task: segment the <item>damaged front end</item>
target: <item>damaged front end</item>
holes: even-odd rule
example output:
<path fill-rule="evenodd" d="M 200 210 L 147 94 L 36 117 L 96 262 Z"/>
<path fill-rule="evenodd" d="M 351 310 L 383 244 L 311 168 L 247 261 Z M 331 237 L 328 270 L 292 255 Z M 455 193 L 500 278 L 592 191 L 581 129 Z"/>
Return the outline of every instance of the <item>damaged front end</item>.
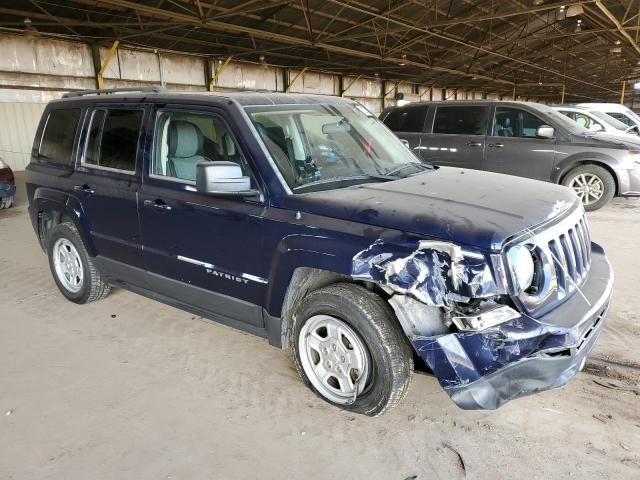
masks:
<path fill-rule="evenodd" d="M 379 240 L 353 258 L 352 277 L 377 284 L 390 296 L 389 301 L 415 350 L 431 369 L 453 401 L 462 409 L 495 409 L 509 400 L 563 385 L 582 368 L 601 331 L 612 291 L 613 275 L 603 250 L 588 240 L 588 253 L 576 230 L 585 220 L 573 217 L 562 223 L 560 234 L 529 232 L 525 242 L 532 252 L 537 248 L 535 288 L 521 292 L 513 279 L 506 250 L 498 254 L 480 254 L 448 242 L 420 241 L 409 250 L 404 246 L 391 245 Z M 576 248 L 561 249 L 562 259 L 554 251 L 554 238 L 558 238 L 558 244 Z M 549 258 L 548 266 L 540 261 Z"/>

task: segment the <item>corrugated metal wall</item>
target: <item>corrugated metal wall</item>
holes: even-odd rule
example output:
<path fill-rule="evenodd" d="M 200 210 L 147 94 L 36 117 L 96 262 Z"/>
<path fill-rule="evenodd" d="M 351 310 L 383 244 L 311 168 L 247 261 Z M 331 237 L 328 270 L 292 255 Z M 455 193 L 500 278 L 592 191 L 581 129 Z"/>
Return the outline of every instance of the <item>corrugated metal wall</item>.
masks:
<path fill-rule="evenodd" d="M 14 102 L 10 103 L 0 103 L 0 157 L 4 160 L 16 171 L 24 170 L 29 161 L 35 131 L 45 106 L 45 103 L 23 103 Z"/>
<path fill-rule="evenodd" d="M 16 170 L 23 170 L 28 162 L 36 128 L 45 104 L 61 95 L 64 91 L 95 88 L 95 73 L 91 47 L 85 43 L 0 33 L 0 149 L 0 156 Z M 231 61 L 222 71 L 224 61 L 208 62 L 204 57 L 120 48 L 104 72 L 105 87 L 137 87 L 163 84 L 172 90 L 203 91 L 208 90 L 207 79 L 220 72 L 215 85 L 217 91 L 260 89 L 283 91 L 290 85 L 290 91 L 328 95 L 340 95 L 340 78 L 336 75 L 308 70 L 298 76 L 299 71 L 267 64 L 256 64 Z M 359 101 L 376 115 L 386 107 L 396 105 L 396 93 L 403 93 L 405 101 L 481 98 L 482 92 L 448 90 L 434 86 L 391 82 L 376 78 L 365 78 L 344 76 L 341 87 L 347 89 L 343 96 Z M 98 51 L 101 62 L 105 59 L 109 49 L 101 47 Z"/>

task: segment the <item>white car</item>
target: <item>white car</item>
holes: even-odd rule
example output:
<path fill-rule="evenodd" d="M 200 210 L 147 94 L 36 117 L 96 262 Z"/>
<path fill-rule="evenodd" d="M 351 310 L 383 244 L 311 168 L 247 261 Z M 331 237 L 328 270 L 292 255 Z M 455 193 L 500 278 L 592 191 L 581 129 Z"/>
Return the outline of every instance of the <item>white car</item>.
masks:
<path fill-rule="evenodd" d="M 613 117 L 603 112 L 586 107 L 554 106 L 553 108 L 574 121 L 581 126 L 589 130 L 596 132 L 602 132 L 611 135 L 626 138 L 632 137 L 638 139 L 635 127 L 629 126 Z"/>
<path fill-rule="evenodd" d="M 635 127 L 636 133 L 640 134 L 640 116 L 624 105 L 613 103 L 581 103 L 576 105 L 577 106 L 605 113 L 620 121 L 630 127 Z"/>

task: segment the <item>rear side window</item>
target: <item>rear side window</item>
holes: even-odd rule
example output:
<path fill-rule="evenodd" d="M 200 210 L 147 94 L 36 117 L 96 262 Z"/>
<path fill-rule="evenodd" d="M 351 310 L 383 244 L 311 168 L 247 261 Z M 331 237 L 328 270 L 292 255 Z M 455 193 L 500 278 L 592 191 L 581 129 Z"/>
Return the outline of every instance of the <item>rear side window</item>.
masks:
<path fill-rule="evenodd" d="M 73 147 L 81 113 L 79 108 L 71 109 L 57 109 L 50 112 L 46 122 L 39 149 L 39 154 L 40 158 L 52 162 L 68 165 L 72 164 L 72 157 Z"/>
<path fill-rule="evenodd" d="M 486 131 L 488 117 L 489 107 L 479 106 L 439 106 L 436 111 L 433 128 L 433 133 L 444 134 L 483 135 L 487 132 Z"/>
<path fill-rule="evenodd" d="M 136 168 L 137 151 L 143 115 L 143 110 L 112 109 L 114 110 L 98 110 L 94 111 L 90 125 L 84 162 L 85 165 L 128 172 L 134 172 Z"/>
<path fill-rule="evenodd" d="M 394 109 L 385 117 L 384 122 L 392 131 L 403 132 L 423 132 L 426 115 L 428 107 L 424 106 L 413 106 L 411 107 L 407 107 Z"/>

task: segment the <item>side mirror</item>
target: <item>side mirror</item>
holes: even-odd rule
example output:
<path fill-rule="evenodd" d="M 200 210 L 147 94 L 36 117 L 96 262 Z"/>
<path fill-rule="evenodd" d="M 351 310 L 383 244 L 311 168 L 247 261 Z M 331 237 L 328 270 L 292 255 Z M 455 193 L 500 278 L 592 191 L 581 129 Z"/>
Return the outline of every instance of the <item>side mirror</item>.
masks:
<path fill-rule="evenodd" d="M 545 138 L 550 139 L 554 137 L 555 132 L 553 127 L 547 125 L 543 125 L 539 127 L 538 128 L 536 132 L 536 136 L 540 138 Z"/>
<path fill-rule="evenodd" d="M 234 162 L 224 161 L 218 161 L 214 162 L 202 162 L 197 164 L 196 171 L 196 186 L 199 193 L 214 195 L 235 196 L 241 196 L 243 197 L 256 195 L 259 192 L 251 189 L 250 177 L 244 176 L 240 165 Z"/>
<path fill-rule="evenodd" d="M 409 141 L 405 139 L 400 139 L 400 141 L 405 147 L 409 149 L 411 148 L 410 145 Z"/>
<path fill-rule="evenodd" d="M 595 132 L 602 131 L 603 129 L 602 125 L 595 123 L 588 129 L 591 131 Z"/>

